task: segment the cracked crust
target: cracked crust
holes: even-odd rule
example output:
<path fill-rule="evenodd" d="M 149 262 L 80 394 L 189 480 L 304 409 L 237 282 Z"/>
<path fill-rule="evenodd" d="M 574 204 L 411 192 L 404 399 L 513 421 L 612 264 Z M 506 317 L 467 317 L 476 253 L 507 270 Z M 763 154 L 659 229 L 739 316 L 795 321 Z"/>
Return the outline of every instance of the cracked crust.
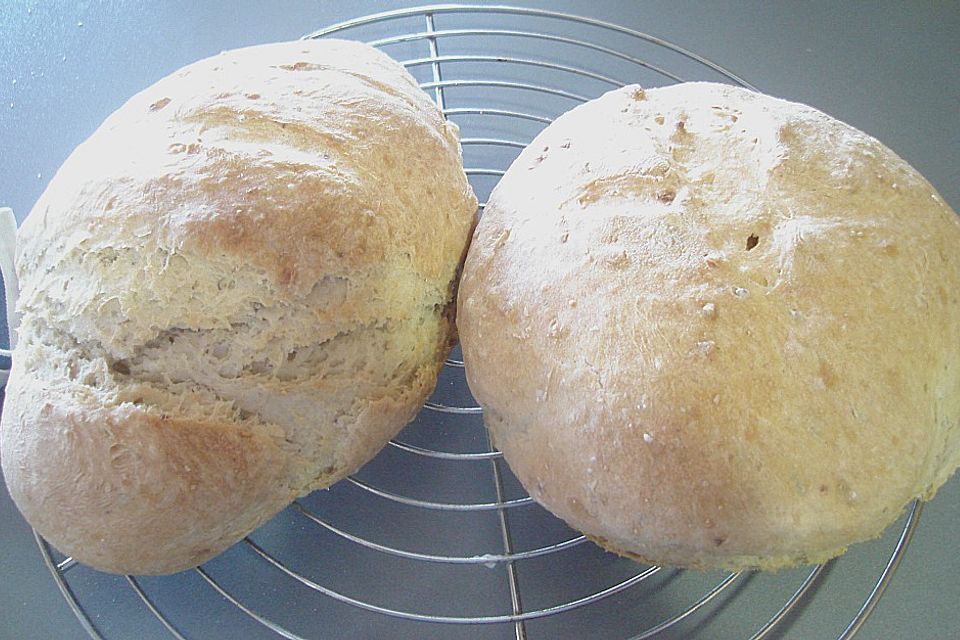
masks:
<path fill-rule="evenodd" d="M 181 417 L 148 407 L 126 403 L 112 406 L 83 401 L 59 380 L 40 378 L 39 368 L 19 358 L 7 389 L 2 438 L 5 478 L 12 496 L 29 522 L 52 544 L 81 562 L 109 572 L 149 574 L 176 572 L 200 563 L 232 544 L 286 506 L 299 493 L 288 474 L 287 456 L 266 429 L 239 429 L 232 421 Z"/>
<path fill-rule="evenodd" d="M 627 86 L 557 118 L 517 159 L 492 194 L 474 236 L 460 286 L 458 323 L 468 379 L 494 440 L 529 493 L 549 510 L 616 552 L 674 566 L 770 569 L 839 555 L 848 544 L 878 536 L 915 497 L 929 498 L 960 464 L 960 221 L 926 180 L 878 141 L 814 109 L 724 85 L 697 83 L 645 91 Z"/>
<path fill-rule="evenodd" d="M 20 336 L 0 433 L 0 459 L 11 495 L 31 524 L 62 551 L 101 570 L 135 573 L 168 573 L 202 562 L 223 550 L 301 494 L 327 485 L 358 469 L 413 417 L 432 388 L 454 336 L 451 315 L 456 279 L 474 221 L 477 204 L 462 168 L 457 132 L 401 66 L 371 47 L 353 42 L 323 40 L 273 44 L 227 52 L 183 68 L 133 97 L 69 157 L 27 218 L 18 237 Z"/>

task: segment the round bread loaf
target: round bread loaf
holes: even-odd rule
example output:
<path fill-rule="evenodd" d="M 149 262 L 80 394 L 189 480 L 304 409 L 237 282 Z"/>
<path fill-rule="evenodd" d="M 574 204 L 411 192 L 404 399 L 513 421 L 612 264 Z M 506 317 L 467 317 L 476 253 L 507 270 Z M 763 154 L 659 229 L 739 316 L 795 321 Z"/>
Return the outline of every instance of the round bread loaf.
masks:
<path fill-rule="evenodd" d="M 274 44 L 230 51 L 183 68 L 129 100 L 69 157 L 22 226 L 17 256 L 22 322 L 3 414 L 0 456 L 9 492 L 31 525 L 64 553 L 103 571 L 149 574 L 173 572 L 201 563 L 240 539 L 298 496 L 342 478 L 370 459 L 417 411 L 432 388 L 452 341 L 455 283 L 473 224 L 477 203 L 462 168 L 457 132 L 401 66 L 369 46 L 345 41 L 321 40 Z"/>
<path fill-rule="evenodd" d="M 491 195 L 468 255 L 459 294 L 459 327 L 468 381 L 482 407 L 493 439 L 528 492 L 547 508 L 609 550 L 648 562 L 698 568 L 774 568 L 829 559 L 854 542 L 876 537 L 913 498 L 929 499 L 960 463 L 960 221 L 926 180 L 877 140 L 812 108 L 729 86 L 696 83 L 646 91 L 634 86 L 617 90 L 559 117 L 520 155 Z"/>

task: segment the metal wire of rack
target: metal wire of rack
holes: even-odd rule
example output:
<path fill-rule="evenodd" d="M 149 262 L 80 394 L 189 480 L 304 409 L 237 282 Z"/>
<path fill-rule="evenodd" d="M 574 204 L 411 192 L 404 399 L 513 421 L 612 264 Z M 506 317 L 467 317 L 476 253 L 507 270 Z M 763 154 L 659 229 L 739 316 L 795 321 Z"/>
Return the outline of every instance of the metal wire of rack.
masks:
<path fill-rule="evenodd" d="M 745 600 L 768 610 L 758 619 L 737 614 L 739 636 L 757 640 L 782 634 L 839 562 L 759 578 L 748 573 L 700 574 L 637 564 L 604 553 L 548 515 L 525 494 L 485 435 L 480 410 L 466 388 L 461 359 L 448 358 L 437 389 L 416 420 L 361 472 L 330 489 L 302 499 L 224 555 L 192 571 L 163 578 L 114 577 L 96 573 L 61 555 L 37 534 L 38 548 L 64 597 L 90 638 L 131 637 L 197 637 L 230 636 L 247 638 L 394 637 L 534 638 L 604 636 L 635 640 L 708 634 L 723 621 L 723 610 Z M 496 179 L 537 132 L 568 108 L 631 81 L 653 86 L 697 78 L 752 85 L 705 58 L 659 38 L 607 22 L 558 12 L 502 6 L 437 5 L 377 13 L 311 32 L 306 38 L 343 37 L 365 40 L 400 59 L 460 129 L 468 175 L 482 203 Z M 866 596 L 839 626 L 837 640 L 852 638 L 876 606 L 906 550 L 921 515 L 922 503 L 913 503 Z M 749 590 L 753 579 L 765 580 L 761 589 Z M 460 568 L 471 573 L 450 578 Z"/>

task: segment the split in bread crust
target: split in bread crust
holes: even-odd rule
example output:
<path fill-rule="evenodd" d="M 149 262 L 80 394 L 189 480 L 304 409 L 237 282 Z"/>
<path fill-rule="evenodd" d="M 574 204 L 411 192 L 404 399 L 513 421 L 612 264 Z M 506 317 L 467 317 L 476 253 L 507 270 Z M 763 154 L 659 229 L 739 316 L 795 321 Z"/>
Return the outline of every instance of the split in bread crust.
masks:
<path fill-rule="evenodd" d="M 3 414 L 0 455 L 9 492 L 30 523 L 59 550 L 101 570 L 129 573 L 168 573 L 194 566 L 217 554 L 302 494 L 344 478 L 372 457 L 417 411 L 432 388 L 455 334 L 452 318 L 456 279 L 474 221 L 477 203 L 462 168 L 457 132 L 401 66 L 368 45 L 317 39 L 232 50 L 183 68 L 138 94 L 111 116 L 65 163 L 22 226 L 17 257 L 22 322 Z"/>

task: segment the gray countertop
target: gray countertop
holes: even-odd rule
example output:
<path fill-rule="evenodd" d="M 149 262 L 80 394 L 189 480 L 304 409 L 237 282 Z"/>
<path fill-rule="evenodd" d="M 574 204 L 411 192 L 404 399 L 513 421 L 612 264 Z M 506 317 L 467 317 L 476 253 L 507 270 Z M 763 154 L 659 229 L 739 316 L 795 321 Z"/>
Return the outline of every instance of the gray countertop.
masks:
<path fill-rule="evenodd" d="M 876 136 L 921 171 L 956 210 L 960 205 L 960 2 L 711 2 L 567 0 L 552 2 L 512 2 L 519 6 L 542 7 L 618 23 L 670 41 L 725 67 L 767 93 L 811 104 Z M 411 4 L 398 2 L 177 2 L 119 2 L 47 3 L 21 1 L 2 3 L 0 16 L 0 206 L 11 206 L 21 221 L 68 153 L 130 95 L 184 64 L 222 50 L 257 43 L 294 38 L 340 20 Z M 912 543 L 887 592 L 857 638 L 947 638 L 960 636 L 960 561 L 956 534 L 960 520 L 960 479 L 954 477 L 926 507 Z M 86 638 L 42 561 L 30 531 L 4 490 L 0 492 L 0 639 Z M 825 575 L 823 585 L 782 637 L 792 638 L 836 637 L 838 619 L 851 619 L 850 603 L 863 602 L 897 534 L 892 530 L 883 540 L 855 549 Z M 116 637 L 170 637 L 155 624 L 144 611 L 128 614 L 122 595 L 95 575 L 77 574 L 86 594 L 102 588 L 107 600 L 87 600 L 88 612 Z M 375 624 L 348 633 L 328 627 L 320 617 L 308 637 L 385 637 Z M 566 627 L 544 627 L 540 636 L 531 625 L 530 637 L 595 637 Z M 225 613 L 210 609 L 210 628 L 195 637 L 221 637 Z M 471 637 L 467 628 L 445 627 L 436 637 Z M 389 635 L 417 638 L 419 633 L 400 626 Z M 723 633 L 698 630 L 702 637 L 726 637 Z M 748 600 L 759 597 L 746 590 L 735 597 Z M 162 598 L 163 583 L 150 584 Z"/>

